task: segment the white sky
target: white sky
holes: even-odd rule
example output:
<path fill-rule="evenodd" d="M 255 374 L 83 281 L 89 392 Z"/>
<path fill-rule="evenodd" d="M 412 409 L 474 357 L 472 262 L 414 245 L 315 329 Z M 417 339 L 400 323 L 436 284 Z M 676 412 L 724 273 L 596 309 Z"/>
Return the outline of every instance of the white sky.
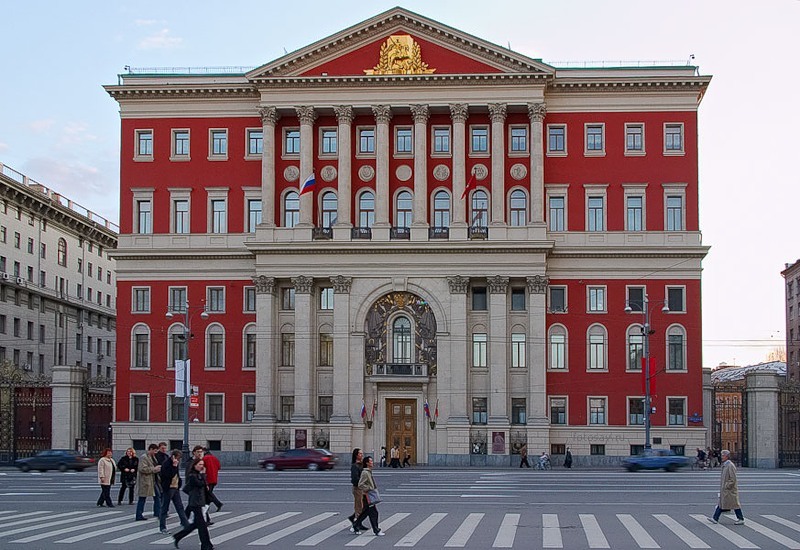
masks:
<path fill-rule="evenodd" d="M 609 1 L 471 0 L 408 0 L 402 7 L 528 56 L 549 61 L 634 60 L 686 60 L 693 54 L 702 74 L 714 76 L 700 109 L 700 222 L 704 243 L 712 248 L 704 263 L 703 288 L 704 365 L 760 363 L 773 348 L 785 345 L 783 281 L 779 271 L 800 257 L 796 242 L 800 181 L 797 170 L 800 84 L 798 73 L 800 0 Z M 398 5 L 380 0 L 279 2 L 266 0 L 188 1 L 139 0 L 135 2 L 30 0 L 4 2 L 0 42 L 0 161 L 116 222 L 118 217 L 119 121 L 116 104 L 100 86 L 115 83 L 123 67 L 258 66 Z"/>

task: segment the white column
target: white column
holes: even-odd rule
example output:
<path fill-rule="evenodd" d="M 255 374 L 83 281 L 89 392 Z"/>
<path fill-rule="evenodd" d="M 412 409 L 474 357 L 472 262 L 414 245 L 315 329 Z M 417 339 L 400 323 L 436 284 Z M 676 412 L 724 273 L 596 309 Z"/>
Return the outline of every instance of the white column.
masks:
<path fill-rule="evenodd" d="M 428 207 L 427 162 L 428 156 L 427 149 L 427 123 L 429 119 L 429 110 L 427 105 L 411 105 L 411 110 L 414 122 L 414 210 L 411 234 L 412 240 L 427 240 L 428 236 L 427 231 L 429 226 L 428 219 Z"/>
<path fill-rule="evenodd" d="M 546 295 L 549 279 L 543 275 L 535 275 L 526 279 L 529 293 L 529 302 L 528 306 L 529 318 L 528 346 L 529 350 L 529 387 L 528 410 L 528 424 L 547 425 L 546 364 L 546 348 L 547 342 L 546 319 Z"/>
<path fill-rule="evenodd" d="M 372 107 L 376 122 L 376 205 L 374 229 L 378 229 L 377 233 L 373 230 L 373 240 L 388 240 L 389 228 L 391 224 L 389 216 L 389 204 L 391 199 L 389 188 L 389 162 L 390 150 L 389 125 L 392 115 L 390 106 L 384 105 L 376 105 Z"/>
<path fill-rule="evenodd" d="M 300 185 L 310 175 L 314 168 L 313 163 L 314 156 L 313 143 L 314 122 L 317 116 L 313 106 L 302 106 L 296 108 L 297 115 L 300 122 Z M 300 201 L 300 227 L 311 227 L 314 225 L 313 220 L 313 210 L 315 193 L 311 192 L 301 196 Z"/>
<path fill-rule="evenodd" d="M 508 367 L 507 354 L 509 336 L 507 319 L 508 303 L 507 295 L 509 278 L 504 276 L 494 276 L 487 279 L 489 294 L 489 317 L 491 321 L 489 325 L 489 364 L 490 388 L 488 409 L 489 415 L 488 424 L 509 424 L 508 405 Z"/>
<path fill-rule="evenodd" d="M 505 161 L 505 130 L 506 104 L 488 104 L 491 122 L 491 208 L 491 226 L 505 226 L 505 187 L 504 183 Z"/>
<path fill-rule="evenodd" d="M 354 117 L 353 108 L 349 106 L 338 106 L 334 108 L 338 123 L 337 139 L 338 167 L 337 221 L 334 227 L 334 240 L 350 240 L 350 231 L 353 225 L 351 212 L 352 196 L 351 178 L 352 174 L 352 150 L 351 146 L 352 124 Z"/>
<path fill-rule="evenodd" d="M 531 125 L 530 158 L 530 174 L 531 224 L 544 224 L 544 179 L 543 170 L 544 154 L 543 121 L 546 114 L 546 105 L 542 103 L 528 104 L 528 111 Z"/>
<path fill-rule="evenodd" d="M 314 394 L 312 380 L 312 351 L 317 340 L 313 327 L 314 323 L 313 308 L 313 277 L 299 276 L 291 279 L 295 289 L 295 339 L 294 392 L 295 406 L 291 422 L 309 422 L 313 421 L 311 401 Z"/>
<path fill-rule="evenodd" d="M 276 367 L 274 342 L 279 341 L 279 336 L 276 331 L 275 318 L 275 278 L 260 275 L 253 278 L 256 291 L 256 340 L 257 344 L 256 371 L 256 407 L 254 422 L 261 421 L 272 422 L 276 421 L 275 406 L 275 392 L 276 384 L 275 373 Z"/>
<path fill-rule="evenodd" d="M 261 173 L 262 203 L 262 224 L 271 228 L 275 226 L 275 135 L 276 123 L 280 117 L 275 107 L 263 107 L 258 110 L 262 121 L 263 140 Z"/>
<path fill-rule="evenodd" d="M 461 199 L 466 183 L 466 121 L 469 115 L 467 104 L 451 104 L 450 108 L 453 131 L 453 160 L 452 183 L 453 187 L 452 206 L 452 219 L 450 235 L 450 240 L 464 240 L 467 236 L 466 207 L 469 197 Z"/>
<path fill-rule="evenodd" d="M 471 348 L 471 340 L 467 328 L 467 293 L 469 285 L 469 278 L 460 276 L 447 277 L 450 293 L 450 334 L 449 341 L 450 351 L 448 364 L 444 361 L 438 361 L 438 370 L 437 381 L 439 385 L 437 392 L 441 397 L 442 405 L 449 404 L 447 411 L 447 425 L 469 425 L 467 407 L 470 396 L 468 392 L 469 362 L 467 350 Z"/>
<path fill-rule="evenodd" d="M 330 278 L 334 288 L 334 320 L 333 343 L 334 347 L 333 358 L 334 369 L 333 376 L 334 391 L 333 400 L 333 414 L 330 422 L 337 423 L 348 423 L 353 420 L 350 416 L 349 395 L 352 388 L 360 387 L 363 382 L 361 371 L 352 371 L 349 354 L 349 347 L 350 291 L 352 278 L 339 275 Z M 351 374 L 355 379 L 350 379 Z"/>

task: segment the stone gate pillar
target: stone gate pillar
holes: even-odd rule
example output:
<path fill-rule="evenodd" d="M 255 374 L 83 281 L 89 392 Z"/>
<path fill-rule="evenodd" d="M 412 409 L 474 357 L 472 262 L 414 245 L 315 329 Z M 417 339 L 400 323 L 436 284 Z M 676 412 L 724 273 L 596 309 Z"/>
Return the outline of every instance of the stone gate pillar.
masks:
<path fill-rule="evenodd" d="M 54 366 L 52 370 L 52 381 L 51 385 L 52 393 L 52 427 L 51 444 L 54 449 L 74 449 L 76 442 L 82 435 L 82 416 L 81 405 L 83 401 L 84 384 L 86 372 L 84 368 L 79 366 Z"/>
<path fill-rule="evenodd" d="M 747 420 L 747 441 L 748 465 L 755 468 L 774 469 L 778 464 L 778 430 L 779 376 L 770 372 L 751 372 L 746 375 L 746 392 L 747 408 L 745 412 Z"/>

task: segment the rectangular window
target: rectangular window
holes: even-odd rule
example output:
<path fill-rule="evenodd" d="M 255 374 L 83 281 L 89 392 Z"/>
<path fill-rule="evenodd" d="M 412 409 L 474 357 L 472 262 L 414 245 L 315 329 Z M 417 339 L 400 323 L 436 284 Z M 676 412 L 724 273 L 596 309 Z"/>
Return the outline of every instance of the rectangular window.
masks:
<path fill-rule="evenodd" d="M 331 287 L 324 287 L 320 289 L 320 310 L 334 310 L 334 289 Z"/>
<path fill-rule="evenodd" d="M 643 231 L 643 214 L 644 198 L 641 196 L 628 196 L 626 199 L 626 209 L 627 213 L 626 218 L 626 231 Z"/>
<path fill-rule="evenodd" d="M 359 144 L 358 153 L 363 154 L 375 154 L 375 128 L 360 128 L 358 131 L 358 142 Z"/>
<path fill-rule="evenodd" d="M 605 449 L 605 445 L 603 444 L 591 444 L 590 447 L 590 455 L 597 456 L 602 456 L 606 454 Z"/>
<path fill-rule="evenodd" d="M 550 418 L 551 424 L 558 424 L 563 425 L 567 423 L 566 414 L 566 405 L 567 399 L 562 397 L 557 398 L 553 396 L 550 400 Z"/>
<path fill-rule="evenodd" d="M 46 259 L 46 244 L 44 243 L 40 243 L 40 258 L 42 259 Z"/>
<path fill-rule="evenodd" d="M 186 312 L 187 300 L 187 289 L 184 287 L 171 287 L 169 290 L 169 311 L 174 312 Z"/>
<path fill-rule="evenodd" d="M 566 153 L 566 126 L 548 126 L 548 153 Z"/>
<path fill-rule="evenodd" d="M 223 422 L 223 394 L 206 394 L 206 422 Z"/>
<path fill-rule="evenodd" d="M 259 129 L 254 129 L 250 130 L 247 130 L 247 154 L 252 156 L 259 155 L 263 154 L 263 130 Z"/>
<path fill-rule="evenodd" d="M 246 312 L 256 312 L 256 292 L 254 287 L 245 287 L 244 292 L 244 306 L 243 310 Z"/>
<path fill-rule="evenodd" d="M 182 422 L 184 419 L 184 397 L 178 397 L 173 394 L 168 394 L 169 408 L 169 416 L 168 421 L 178 422 Z"/>
<path fill-rule="evenodd" d="M 333 128 L 325 128 L 321 130 L 321 155 L 326 156 L 333 156 L 337 154 L 338 139 L 337 138 L 337 129 Z"/>
<path fill-rule="evenodd" d="M 683 196 L 667 196 L 666 200 L 667 225 L 665 230 L 669 231 L 683 231 Z"/>
<path fill-rule="evenodd" d="M 145 157 L 153 157 L 153 134 L 151 130 L 136 130 L 137 144 L 136 156 Z"/>
<path fill-rule="evenodd" d="M 220 333 L 212 333 L 208 335 L 208 355 L 206 359 L 206 367 L 210 369 L 220 369 L 224 368 L 224 335 Z"/>
<path fill-rule="evenodd" d="M 333 396 L 318 396 L 318 422 L 325 423 L 329 423 L 333 412 Z"/>
<path fill-rule="evenodd" d="M 565 197 L 561 196 L 556 196 L 552 197 L 549 197 L 549 214 L 548 219 L 550 231 L 565 231 Z"/>
<path fill-rule="evenodd" d="M 487 287 L 472 287 L 472 311 L 487 311 Z"/>
<path fill-rule="evenodd" d="M 605 297 L 606 287 L 588 287 L 588 311 L 593 312 L 606 312 L 606 299 Z"/>
<path fill-rule="evenodd" d="M 188 130 L 175 130 L 173 133 L 173 157 L 183 157 L 188 158 L 190 155 L 190 135 Z"/>
<path fill-rule="evenodd" d="M 213 233 L 227 233 L 227 207 L 226 200 L 222 199 L 212 199 L 211 202 L 212 224 L 211 231 Z"/>
<path fill-rule="evenodd" d="M 284 129 L 284 155 L 300 155 L 300 133 L 299 129 Z"/>
<path fill-rule="evenodd" d="M 294 366 L 295 358 L 295 337 L 294 333 L 281 333 L 281 352 L 282 366 Z"/>
<path fill-rule="evenodd" d="M 150 311 L 150 288 L 133 288 L 133 313 L 146 313 Z"/>
<path fill-rule="evenodd" d="M 19 232 L 15 232 L 14 237 L 14 248 L 19 249 L 21 248 L 21 236 Z"/>
<path fill-rule="evenodd" d="M 645 287 L 627 287 L 627 305 L 632 312 L 643 312 L 644 308 L 644 301 Z"/>
<path fill-rule="evenodd" d="M 664 150 L 665 154 L 669 154 L 682 153 L 684 149 L 683 142 L 683 124 L 665 124 L 664 129 Z"/>
<path fill-rule="evenodd" d="M 147 422 L 149 419 L 149 408 L 148 403 L 149 399 L 148 395 L 131 395 L 132 421 L 137 422 Z"/>
<path fill-rule="evenodd" d="M 510 151 L 513 153 L 526 153 L 528 150 L 528 131 L 527 127 L 522 126 L 520 127 L 511 127 L 510 134 Z"/>
<path fill-rule="evenodd" d="M 178 234 L 187 234 L 190 232 L 189 221 L 189 200 L 177 200 L 173 202 L 174 212 L 173 211 L 174 220 L 174 232 Z"/>
<path fill-rule="evenodd" d="M 685 398 L 668 398 L 668 425 L 675 426 L 681 426 L 685 425 Z"/>
<path fill-rule="evenodd" d="M 487 126 L 470 127 L 471 137 L 471 141 L 470 139 L 471 146 L 470 153 L 488 153 L 488 142 L 489 130 Z"/>
<path fill-rule="evenodd" d="M 670 313 L 679 312 L 685 312 L 685 299 L 684 295 L 685 291 L 684 287 L 667 287 L 667 303 Z"/>
<path fill-rule="evenodd" d="M 589 423 L 592 425 L 604 425 L 606 422 L 606 398 L 589 398 Z"/>
<path fill-rule="evenodd" d="M 511 293 L 511 311 L 526 311 L 526 294 L 524 288 L 512 288 Z"/>
<path fill-rule="evenodd" d="M 588 368 L 591 370 L 603 370 L 606 368 L 605 359 L 605 338 L 603 334 L 591 334 L 589 337 L 588 347 L 589 345 L 589 363 Z"/>
<path fill-rule="evenodd" d="M 395 152 L 398 154 L 410 154 L 413 152 L 412 133 L 412 129 L 407 127 L 397 127 L 395 130 Z"/>
<path fill-rule="evenodd" d="M 294 396 L 281 396 L 281 410 L 280 421 L 285 422 L 289 422 L 294 413 Z"/>
<path fill-rule="evenodd" d="M 527 366 L 526 361 L 526 335 L 523 333 L 512 333 L 511 338 L 511 364 L 512 368 L 524 368 Z"/>
<path fill-rule="evenodd" d="M 525 425 L 527 423 L 526 404 L 526 398 L 512 398 L 512 407 L 511 424 L 521 425 Z"/>
<path fill-rule="evenodd" d="M 449 154 L 451 150 L 450 145 L 450 127 L 433 127 L 433 152 L 440 154 Z"/>
<path fill-rule="evenodd" d="M 252 422 L 256 409 L 256 396 L 253 394 L 243 394 L 243 407 L 244 411 L 243 418 L 244 422 Z"/>
<path fill-rule="evenodd" d="M 487 367 L 487 350 L 488 338 L 486 333 L 474 333 L 472 337 L 473 348 L 472 367 Z"/>
<path fill-rule="evenodd" d="M 247 201 L 248 207 L 248 225 L 247 229 L 249 233 L 255 233 L 257 227 L 262 221 L 262 201 L 259 199 L 250 199 Z"/>
<path fill-rule="evenodd" d="M 567 311 L 566 294 L 566 287 L 560 286 L 551 286 L 549 289 L 549 312 L 554 313 L 564 313 Z"/>
<path fill-rule="evenodd" d="M 604 126 L 601 124 L 591 124 L 586 126 L 586 154 L 598 154 L 604 152 Z"/>
<path fill-rule="evenodd" d="M 644 425 L 644 398 L 628 398 L 628 425 Z"/>
<path fill-rule="evenodd" d="M 627 153 L 636 153 L 640 154 L 644 153 L 644 126 L 641 124 L 626 124 L 625 128 L 626 134 L 626 142 L 625 149 Z"/>
<path fill-rule="evenodd" d="M 208 294 L 207 299 L 207 311 L 217 313 L 225 313 L 225 287 L 210 287 L 206 290 Z"/>
<path fill-rule="evenodd" d="M 604 197 L 600 196 L 591 196 L 587 198 L 587 231 L 592 232 L 597 232 L 604 231 Z"/>
<path fill-rule="evenodd" d="M 295 306 L 295 291 L 294 287 L 290 287 L 286 288 L 281 288 L 281 309 L 287 311 L 294 310 Z"/>
<path fill-rule="evenodd" d="M 487 424 L 488 418 L 487 399 L 475 397 L 472 400 L 472 424 L 481 425 Z"/>
<path fill-rule="evenodd" d="M 138 200 L 136 203 L 137 207 L 138 229 L 138 234 L 151 234 L 153 230 L 152 227 L 152 208 L 150 200 Z"/>
<path fill-rule="evenodd" d="M 319 366 L 333 366 L 333 358 L 334 344 L 332 335 L 327 333 L 321 333 L 319 339 Z"/>
<path fill-rule="evenodd" d="M 628 336 L 628 370 L 635 371 L 641 371 L 642 367 L 642 362 L 644 351 L 644 335 L 638 331 L 634 326 Z"/>
<path fill-rule="evenodd" d="M 257 342 L 255 333 L 249 333 L 245 335 L 245 359 L 243 367 L 249 369 L 254 369 L 256 366 L 256 362 Z"/>
<path fill-rule="evenodd" d="M 33 254 L 34 250 L 35 241 L 32 237 L 28 237 L 27 244 L 27 250 L 28 254 Z"/>

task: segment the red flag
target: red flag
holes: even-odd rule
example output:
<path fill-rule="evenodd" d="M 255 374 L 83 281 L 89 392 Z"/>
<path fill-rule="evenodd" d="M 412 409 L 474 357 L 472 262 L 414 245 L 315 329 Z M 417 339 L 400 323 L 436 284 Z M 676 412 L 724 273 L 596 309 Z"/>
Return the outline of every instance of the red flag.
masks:
<path fill-rule="evenodd" d="M 653 396 L 656 392 L 656 364 L 655 357 L 650 357 L 649 377 L 650 381 L 650 395 Z M 642 393 L 645 394 L 647 393 L 646 388 L 646 382 L 647 372 L 645 362 L 646 364 L 646 358 L 642 356 Z"/>
<path fill-rule="evenodd" d="M 473 169 L 469 180 L 466 185 L 463 193 L 462 194 L 460 199 L 463 200 L 467 196 L 468 192 L 474 188 L 476 184 L 475 170 Z"/>

